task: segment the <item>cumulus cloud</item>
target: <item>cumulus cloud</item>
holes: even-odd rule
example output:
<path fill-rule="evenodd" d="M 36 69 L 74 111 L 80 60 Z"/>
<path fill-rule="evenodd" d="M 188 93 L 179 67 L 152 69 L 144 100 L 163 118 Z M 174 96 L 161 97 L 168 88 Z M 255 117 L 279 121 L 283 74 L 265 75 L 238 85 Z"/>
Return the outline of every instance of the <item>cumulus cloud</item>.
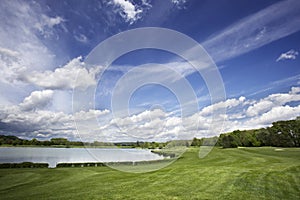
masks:
<path fill-rule="evenodd" d="M 26 97 L 23 102 L 19 104 L 20 108 L 25 111 L 38 109 L 39 108 L 43 108 L 48 105 L 51 100 L 53 95 L 53 91 L 51 90 L 44 90 L 42 91 L 35 91 L 30 94 L 30 96 Z"/>
<path fill-rule="evenodd" d="M 3 134 L 11 134 L 22 137 L 28 138 L 32 138 L 36 137 L 43 138 L 43 137 L 48 138 L 59 136 L 74 138 L 75 129 L 72 122 L 72 117 L 61 112 L 53 112 L 45 110 L 28 111 L 24 111 L 20 108 L 15 106 L 15 107 L 4 108 L 0 108 L 2 114 L 0 117 L 0 124 L 1 128 L 0 133 Z"/>
<path fill-rule="evenodd" d="M 287 105 L 283 106 L 279 106 L 273 107 L 268 111 L 250 119 L 250 120 L 244 123 L 244 125 L 246 129 L 253 128 L 259 128 L 263 127 L 270 126 L 272 122 L 275 122 L 281 120 L 289 120 L 294 119 L 299 116 L 300 110 L 300 105 L 294 107 Z"/>
<path fill-rule="evenodd" d="M 295 60 L 299 53 L 299 52 L 296 51 L 292 49 L 286 52 L 281 54 L 276 60 L 276 62 L 278 62 L 282 60 Z"/>
<path fill-rule="evenodd" d="M 133 24 L 136 21 L 141 18 L 142 13 L 146 10 L 152 7 L 148 0 L 142 0 L 139 6 L 138 4 L 137 4 L 132 1 L 128 0 L 113 0 L 113 3 L 117 9 L 118 15 L 119 13 L 121 17 L 125 19 L 125 21 L 131 23 L 129 24 Z"/>
<path fill-rule="evenodd" d="M 272 109 L 276 107 L 279 107 L 287 104 L 288 103 L 300 101 L 300 96 L 299 92 L 300 88 L 298 87 L 292 87 L 290 92 L 288 93 L 282 93 L 272 94 L 267 97 L 262 99 L 259 101 L 254 103 L 253 105 L 249 106 L 246 112 L 247 115 L 252 117 L 253 116 L 261 115 L 264 113 L 268 112 Z"/>
<path fill-rule="evenodd" d="M 121 9 L 121 11 L 119 13 L 126 21 L 132 23 L 138 19 L 139 19 L 139 14 L 141 14 L 143 12 L 142 9 L 137 8 L 133 3 L 128 0 L 113 0 L 114 4 L 120 7 Z"/>
<path fill-rule="evenodd" d="M 87 111 L 80 111 L 75 113 L 74 115 L 75 119 L 86 120 L 84 121 L 89 120 L 94 118 L 98 118 L 102 116 L 110 113 L 110 111 L 106 109 L 104 110 L 100 110 L 102 111 L 98 110 L 90 109 Z"/>
<path fill-rule="evenodd" d="M 21 75 L 20 79 L 24 81 L 44 88 L 51 89 L 61 89 L 61 90 L 77 88 L 85 89 L 91 86 L 93 86 L 97 84 L 96 77 L 100 71 L 101 67 L 93 67 L 89 68 L 85 67 L 82 61 L 82 57 L 77 57 L 69 62 L 64 67 L 57 68 L 53 71 L 49 71 L 49 70 L 42 72 L 35 71 L 29 74 Z"/>
<path fill-rule="evenodd" d="M 249 129 L 270 126 L 272 122 L 279 120 L 288 120 L 296 118 L 300 112 L 300 105 L 294 103 L 300 101 L 300 87 L 292 87 L 290 91 L 286 93 L 275 93 L 259 100 L 248 99 L 242 96 L 238 98 L 232 98 L 203 108 L 199 111 L 189 116 L 180 116 L 169 113 L 159 109 L 147 110 L 124 117 L 115 118 L 110 110 L 99 110 L 91 109 L 84 111 L 79 111 L 72 114 L 66 114 L 62 112 L 56 112 L 42 109 L 49 102 L 52 94 L 51 90 L 46 90 L 33 92 L 27 97 L 18 106 L 4 107 L 0 107 L 0 132 L 6 134 L 10 133 L 19 136 L 46 138 L 57 137 L 65 137 L 74 138 L 79 135 L 82 140 L 87 141 L 135 141 L 139 140 L 158 141 L 164 141 L 180 139 L 191 139 L 194 137 L 208 137 L 220 134 L 212 125 L 212 116 L 220 109 L 227 108 L 227 113 L 222 113 L 214 118 L 215 122 L 220 126 L 225 118 L 225 122 L 222 128 L 222 132 L 227 132 L 239 129 Z M 77 122 L 75 127 L 74 120 Z"/>
<path fill-rule="evenodd" d="M 141 113 L 126 117 L 122 118 L 115 118 L 110 121 L 110 125 L 112 126 L 116 126 L 119 130 L 119 132 L 123 132 L 133 137 L 144 139 L 154 138 L 157 134 L 161 133 L 162 130 L 164 126 L 166 118 L 166 113 L 159 109 L 154 109 L 156 110 L 147 110 Z"/>
<path fill-rule="evenodd" d="M 292 87 L 289 93 L 290 94 L 296 94 L 300 93 L 300 87 Z"/>
<path fill-rule="evenodd" d="M 94 121 L 95 117 L 105 116 L 110 112 L 107 110 L 96 110 L 82 111 L 77 113 L 71 114 L 66 114 L 62 112 L 56 112 L 48 110 L 39 109 L 39 110 L 28 109 L 24 109 L 25 104 L 17 106 L 6 107 L 0 106 L 0 134 L 10 134 L 26 138 L 43 138 L 47 139 L 55 137 L 67 137 L 74 140 L 76 137 L 78 141 L 78 136 L 77 127 L 80 130 L 85 130 L 80 132 L 80 136 L 84 139 L 88 139 L 88 137 L 83 137 L 87 134 L 90 134 L 91 142 L 96 137 L 96 133 L 99 127 Z M 79 126 L 75 126 L 74 120 L 79 122 Z M 28 102 L 30 100 L 24 100 L 24 102 Z M 33 96 L 38 96 L 36 95 L 30 95 Z M 92 129 L 94 131 L 89 131 Z"/>
<path fill-rule="evenodd" d="M 226 110 L 230 109 L 234 107 L 236 107 L 244 103 L 245 99 L 246 98 L 242 96 L 237 99 L 235 98 L 225 100 L 227 101 L 222 101 L 212 105 L 206 107 L 201 110 L 201 113 L 203 116 L 210 115 L 218 110 L 223 109 L 225 108 Z"/>

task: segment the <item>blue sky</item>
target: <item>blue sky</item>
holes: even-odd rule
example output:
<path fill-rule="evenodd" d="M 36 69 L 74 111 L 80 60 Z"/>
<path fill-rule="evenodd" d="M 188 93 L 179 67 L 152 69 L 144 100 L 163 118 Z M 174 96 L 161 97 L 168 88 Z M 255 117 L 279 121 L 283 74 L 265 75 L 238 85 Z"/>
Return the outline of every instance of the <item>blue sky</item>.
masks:
<path fill-rule="evenodd" d="M 216 1 L 194 0 L 140 0 L 84 1 L 66 0 L 62 1 L 3 1 L 0 6 L 1 27 L 0 34 L 0 64 L 1 68 L 0 87 L 0 133 L 28 138 L 48 139 L 54 137 L 66 137 L 70 139 L 121 141 L 152 140 L 163 141 L 175 139 L 212 136 L 237 129 L 249 129 L 269 126 L 273 121 L 293 119 L 300 114 L 300 62 L 299 58 L 300 46 L 300 2 L 296 0 L 275 1 L 271 0 L 220 0 Z M 85 59 L 98 44 L 121 32 L 145 27 L 156 27 L 167 28 L 184 34 L 196 41 L 202 46 L 215 63 L 223 80 L 226 96 L 222 101 L 212 103 L 208 88 L 203 78 L 187 61 L 172 53 L 156 49 L 142 49 L 125 54 L 117 59 L 104 71 L 103 66 L 86 67 Z M 113 92 L 117 88 L 126 92 L 126 86 L 116 84 L 133 69 L 140 69 L 156 77 L 157 82 L 164 82 L 181 89 L 182 84 L 170 74 L 166 76 L 163 66 L 173 69 L 187 81 L 195 93 L 198 109 L 183 116 L 181 108 L 190 108 L 178 102 L 178 95 L 168 88 L 158 84 L 150 84 L 139 87 L 132 95 L 128 104 L 129 116 L 115 116 L 111 105 Z M 223 109 L 227 111 L 215 119 L 222 127 L 222 131 L 211 128 L 213 113 Z M 87 93 L 95 94 L 94 106 L 76 107 L 85 104 Z M 77 87 L 84 90 L 79 96 L 72 97 Z M 140 73 L 135 76 L 145 79 Z M 133 84 L 130 80 L 134 80 L 129 78 L 128 85 Z M 122 99 L 116 100 L 122 104 Z M 152 39 L 145 36 L 145 40 Z"/>

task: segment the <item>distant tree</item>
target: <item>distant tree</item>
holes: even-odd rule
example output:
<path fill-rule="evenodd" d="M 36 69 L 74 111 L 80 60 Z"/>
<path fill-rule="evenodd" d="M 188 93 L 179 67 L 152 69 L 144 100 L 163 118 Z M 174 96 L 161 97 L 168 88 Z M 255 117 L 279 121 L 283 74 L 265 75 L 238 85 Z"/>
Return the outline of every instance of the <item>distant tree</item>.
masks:
<path fill-rule="evenodd" d="M 200 145 L 207 146 L 215 146 L 216 145 L 218 141 L 218 137 L 216 136 L 214 137 L 208 138 L 204 138 L 200 139 L 202 144 Z"/>
<path fill-rule="evenodd" d="M 47 141 L 43 141 L 42 140 L 41 145 L 46 146 L 50 146 L 52 144 L 51 141 L 45 140 Z"/>
<path fill-rule="evenodd" d="M 33 140 L 30 140 L 29 144 L 32 145 L 39 145 L 42 143 L 35 138 L 31 139 Z"/>
<path fill-rule="evenodd" d="M 53 138 L 50 140 L 53 145 L 66 145 L 70 142 L 65 138 Z"/>
<path fill-rule="evenodd" d="M 142 146 L 142 148 L 147 148 L 145 149 L 149 148 L 149 142 L 144 142 Z"/>
<path fill-rule="evenodd" d="M 238 131 L 237 133 L 237 130 L 234 134 L 232 133 L 221 134 L 220 136 L 220 140 L 221 146 L 223 146 L 225 148 L 234 148 L 239 146 L 239 143 L 237 135 L 240 132 Z"/>
<path fill-rule="evenodd" d="M 191 146 L 197 146 L 198 147 L 202 145 L 202 140 L 195 137 L 194 137 L 192 141 Z"/>

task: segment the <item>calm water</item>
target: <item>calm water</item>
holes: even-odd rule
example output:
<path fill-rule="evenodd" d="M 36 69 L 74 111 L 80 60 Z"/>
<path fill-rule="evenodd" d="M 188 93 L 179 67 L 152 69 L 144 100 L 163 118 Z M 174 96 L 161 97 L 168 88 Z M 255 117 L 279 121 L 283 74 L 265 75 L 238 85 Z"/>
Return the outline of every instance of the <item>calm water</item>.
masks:
<path fill-rule="evenodd" d="M 48 163 L 50 167 L 55 167 L 57 163 L 73 163 L 96 162 L 111 162 L 134 161 L 140 161 L 157 160 L 165 158 L 153 153 L 149 150 L 135 149 L 109 149 L 81 148 L 44 148 L 16 147 L 18 148 L 10 147 L 6 147 L 4 148 L 0 148 L 0 163 L 14 163 L 27 162 L 44 163 Z"/>

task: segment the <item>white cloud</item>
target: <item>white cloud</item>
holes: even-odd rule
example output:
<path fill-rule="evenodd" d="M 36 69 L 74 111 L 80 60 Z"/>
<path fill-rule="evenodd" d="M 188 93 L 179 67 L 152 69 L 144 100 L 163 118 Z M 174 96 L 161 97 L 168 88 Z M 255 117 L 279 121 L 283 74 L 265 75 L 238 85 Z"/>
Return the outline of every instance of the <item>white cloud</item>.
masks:
<path fill-rule="evenodd" d="M 85 67 L 81 57 L 79 57 L 72 60 L 63 67 L 57 68 L 53 71 L 48 70 L 43 72 L 39 72 L 35 71 L 28 74 L 22 75 L 21 80 L 44 88 L 51 89 L 63 89 L 61 90 L 77 88 L 85 89 L 91 86 L 93 86 L 97 84 L 96 78 L 97 74 L 101 71 L 101 67 L 93 67 L 89 68 Z M 78 75 L 78 80 L 77 78 Z"/>
<path fill-rule="evenodd" d="M 48 110 L 43 110 L 42 108 L 37 110 L 31 109 L 24 109 L 25 106 L 31 107 L 36 106 L 40 106 L 44 103 L 43 99 L 48 99 L 47 94 L 50 91 L 44 92 L 46 91 L 38 92 L 33 92 L 29 97 L 25 98 L 23 103 L 18 106 L 13 106 L 7 107 L 0 106 L 0 124 L 1 126 L 0 133 L 11 134 L 27 138 L 41 138 L 66 137 L 78 140 L 78 137 L 76 128 L 79 128 L 79 130 L 85 130 L 80 132 L 83 139 L 87 139 L 84 134 L 89 134 L 93 140 L 93 138 L 99 129 L 98 124 L 94 122 L 96 117 L 102 117 L 110 113 L 108 110 L 88 110 L 87 112 L 81 111 L 77 113 L 71 114 L 66 114 L 62 112 L 55 112 Z M 74 120 L 78 121 L 79 123 L 77 127 L 75 125 Z"/>
<path fill-rule="evenodd" d="M 10 57 L 15 58 L 18 56 L 19 56 L 19 52 L 4 48 L 1 48 L 0 46 L 0 53 L 1 57 L 5 57 L 6 56 Z"/>
<path fill-rule="evenodd" d="M 121 11 L 119 13 L 126 21 L 132 23 L 139 19 L 140 17 L 139 15 L 144 11 L 140 8 L 139 8 L 131 2 L 128 0 L 113 0 L 114 4 L 120 7 L 121 9 Z"/>
<path fill-rule="evenodd" d="M 300 87 L 292 87 L 290 92 L 288 93 L 292 94 L 296 94 L 300 93 Z"/>
<path fill-rule="evenodd" d="M 147 8 L 151 8 L 152 7 L 151 2 L 153 0 L 141 0 L 142 5 Z"/>
<path fill-rule="evenodd" d="M 228 109 L 227 114 L 215 118 L 218 125 L 222 124 L 222 120 L 226 119 L 222 132 L 226 132 L 241 129 L 249 129 L 270 126 L 272 122 L 280 120 L 289 120 L 297 117 L 300 112 L 300 105 L 294 105 L 288 103 L 300 101 L 300 87 L 294 87 L 287 93 L 282 93 L 272 94 L 258 101 L 250 100 L 243 97 L 229 99 L 204 108 L 198 112 L 190 116 L 184 117 L 175 116 L 160 109 L 148 110 L 122 118 L 113 118 L 111 111 L 107 110 L 94 110 L 80 111 L 73 114 L 66 114 L 62 112 L 56 112 L 39 109 L 34 111 L 33 109 L 21 109 L 27 105 L 31 108 L 37 105 L 40 106 L 45 105 L 45 102 L 49 102 L 51 92 L 40 91 L 34 92 L 28 97 L 18 106 L 4 107 L 0 107 L 0 123 L 2 128 L 0 132 L 13 133 L 20 136 L 25 135 L 28 137 L 43 137 L 47 138 L 56 137 L 68 137 L 72 138 L 76 137 L 77 131 L 74 124 L 74 119 L 76 121 L 79 135 L 83 140 L 88 141 L 100 140 L 103 141 L 134 141 L 139 140 L 160 141 L 164 141 L 197 137 L 205 137 L 218 135 L 211 123 L 213 112 L 224 107 Z M 269 109 L 261 109 L 265 107 Z"/>
<path fill-rule="evenodd" d="M 265 98 L 264 98 L 257 102 L 253 103 L 253 105 L 249 106 L 246 112 L 247 115 L 252 117 L 261 115 L 264 113 L 268 112 L 274 108 L 286 105 L 287 103 L 300 101 L 300 94 L 298 94 L 300 90 L 300 88 L 298 87 L 292 87 L 290 92 L 288 93 L 282 93 L 272 94 Z"/>
<path fill-rule="evenodd" d="M 45 15 L 42 15 L 42 18 L 44 18 L 44 24 L 51 28 L 54 26 L 59 24 L 65 21 L 62 17 L 58 16 L 52 18 Z"/>
<path fill-rule="evenodd" d="M 296 0 L 288 0 L 284 1 L 281 1 L 247 17 L 240 20 L 214 35 L 202 43 L 203 45 L 213 58 L 214 60 L 218 62 L 232 58 L 253 50 L 294 33 L 300 30 L 299 22 L 300 24 L 300 1 Z"/>
<path fill-rule="evenodd" d="M 142 139 L 149 139 L 156 138 L 156 135 L 162 132 L 164 127 L 165 127 L 167 116 L 166 118 L 166 113 L 159 109 L 154 109 L 156 110 L 147 110 L 138 114 L 133 115 L 122 118 L 115 118 L 111 120 L 109 125 L 111 129 L 112 128 L 118 127 L 116 128 L 118 129 L 113 131 L 124 133 L 127 134 L 131 137 L 134 137 Z M 106 126 L 105 126 L 107 130 L 107 128 L 110 129 Z"/>
<path fill-rule="evenodd" d="M 15 104 L 19 103 L 26 93 L 36 90 L 33 85 L 25 83 L 20 80 L 21 76 L 30 74 L 33 71 L 43 71 L 47 69 L 51 69 L 59 63 L 59 60 L 56 56 L 47 46 L 45 41 L 41 37 L 42 31 L 52 37 L 56 38 L 56 28 L 62 23 L 63 19 L 58 16 L 54 17 L 50 17 L 45 14 L 38 3 L 35 3 L 27 1 L 17 1 L 3 0 L 0 4 L 0 66 L 0 77 L 1 93 L 6 94 L 1 96 L 1 104 L 3 101 L 5 105 Z"/>
<path fill-rule="evenodd" d="M 292 49 L 286 52 L 281 54 L 276 60 L 276 62 L 283 60 L 295 60 L 299 53 L 299 52 L 296 51 Z"/>
<path fill-rule="evenodd" d="M 299 114 L 300 105 L 296 106 L 287 105 L 288 103 L 300 101 L 300 97 L 299 94 L 300 88 L 293 87 L 289 93 L 284 93 L 272 94 L 267 97 L 260 100 L 261 101 L 248 100 L 244 97 L 234 98 L 206 107 L 191 116 L 182 118 L 170 115 L 167 113 L 159 117 L 147 118 L 138 118 L 141 120 L 135 120 L 136 116 L 132 116 L 122 119 L 117 119 L 123 123 L 118 123 L 124 133 L 131 132 L 137 133 L 139 137 L 148 139 L 164 141 L 172 139 L 185 138 L 191 138 L 195 136 L 200 137 L 205 137 L 212 136 L 217 134 L 211 126 L 211 117 L 213 112 L 217 112 L 218 109 L 227 108 L 228 113 L 224 115 L 215 117 L 216 123 L 222 125 L 222 120 L 226 119 L 222 132 L 232 131 L 238 129 L 249 129 L 270 126 L 272 122 L 279 120 L 288 120 L 297 117 Z M 116 121 L 113 120 L 109 126 L 104 126 L 102 130 L 104 131 L 108 131 Z M 146 116 L 145 114 L 152 111 L 146 111 L 136 115 L 139 116 Z M 117 129 L 112 129 L 116 134 Z M 268 102 L 272 102 L 269 106 Z"/>
<path fill-rule="evenodd" d="M 23 137 L 32 138 L 43 135 L 45 137 L 51 137 L 62 136 L 67 137 L 74 138 L 75 130 L 72 120 L 72 117 L 61 112 L 53 112 L 45 110 L 27 111 L 22 111 L 19 107 L 15 106 L 14 107 L 4 108 L 0 108 L 1 110 L 2 116 L 0 116 L 0 120 L 1 128 L 0 132 L 7 134 L 12 134 Z"/>
<path fill-rule="evenodd" d="M 75 34 L 74 37 L 76 40 L 82 43 L 87 43 L 88 42 L 88 38 L 83 34 Z"/>
<path fill-rule="evenodd" d="M 23 102 L 19 104 L 20 108 L 25 111 L 38 109 L 39 108 L 43 108 L 49 104 L 49 103 L 52 99 L 53 95 L 53 91 L 51 90 L 45 90 L 41 91 L 35 91 L 30 94 L 30 96 L 26 97 Z"/>
<path fill-rule="evenodd" d="M 250 129 L 255 128 L 259 128 L 263 127 L 270 126 L 272 122 L 275 122 L 281 120 L 289 120 L 294 119 L 299 116 L 300 110 L 300 105 L 293 107 L 286 105 L 284 106 L 272 107 L 269 111 L 250 119 L 250 120 L 244 123 L 245 128 Z"/>
<path fill-rule="evenodd" d="M 53 27 L 58 25 L 65 21 L 62 17 L 58 16 L 54 17 L 50 17 L 43 14 L 40 14 L 42 15 L 38 18 L 39 20 L 34 25 L 34 26 L 45 38 L 50 37 L 53 33 Z"/>
<path fill-rule="evenodd" d="M 171 0 L 172 3 L 179 9 L 185 8 L 184 7 L 185 3 L 186 5 L 187 0 Z"/>
<path fill-rule="evenodd" d="M 83 111 L 76 112 L 74 115 L 75 119 L 84 120 L 88 120 L 101 117 L 101 116 L 106 115 L 110 113 L 110 111 L 106 109 L 104 110 L 97 110 L 89 109 L 87 112 Z"/>
<path fill-rule="evenodd" d="M 9 69 L 18 66 L 27 69 L 28 71 L 33 69 L 38 70 L 42 70 L 54 66 L 54 53 L 50 51 L 40 39 L 38 36 L 39 29 L 34 26 L 38 24 L 41 31 L 43 27 L 46 27 L 48 32 L 54 33 L 54 27 L 63 20 L 59 17 L 52 18 L 45 15 L 42 11 L 38 4 L 31 4 L 26 1 L 13 1 L 5 0 L 1 1 L 0 8 L 0 19 L 1 17 L 0 26 L 0 40 L 1 48 L 8 49 L 14 52 L 19 52 L 17 54 L 12 55 L 18 59 L 14 61 L 14 65 L 9 65 L 9 63 L 3 61 L 6 66 L 5 67 Z M 12 60 L 8 61 L 12 63 Z"/>
<path fill-rule="evenodd" d="M 177 4 L 186 3 L 187 0 L 171 0 L 172 3 Z"/>
<path fill-rule="evenodd" d="M 16 81 L 19 74 L 26 70 L 26 67 L 21 65 L 20 54 L 18 51 L 10 50 L 12 49 L 2 48 L 0 46 L 0 59 L 1 71 L 1 75 L 0 80 L 5 83 L 11 83 Z"/>
<path fill-rule="evenodd" d="M 274 103 L 270 101 L 266 100 L 262 100 L 264 101 L 261 101 L 251 106 L 247 109 L 247 115 L 250 116 L 255 116 L 267 111 L 272 108 L 273 105 L 274 107 Z"/>
<path fill-rule="evenodd" d="M 201 115 L 206 116 L 206 115 L 210 115 L 218 110 L 226 108 L 226 109 L 230 109 L 238 106 L 244 103 L 245 101 L 245 97 L 242 96 L 238 98 L 240 99 L 231 98 L 233 99 L 228 99 L 225 101 L 219 102 L 215 104 L 205 107 L 201 110 Z"/>

